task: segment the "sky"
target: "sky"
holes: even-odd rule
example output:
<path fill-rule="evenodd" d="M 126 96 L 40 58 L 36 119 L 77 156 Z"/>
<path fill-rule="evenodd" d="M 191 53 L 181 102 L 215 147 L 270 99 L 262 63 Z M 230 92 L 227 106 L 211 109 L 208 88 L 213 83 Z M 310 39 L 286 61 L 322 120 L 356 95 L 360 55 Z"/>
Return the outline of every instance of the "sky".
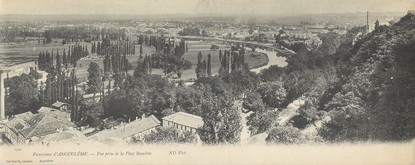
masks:
<path fill-rule="evenodd" d="M 287 15 L 306 14 L 329 13 L 347 13 L 371 11 L 372 12 L 404 12 L 415 9 L 415 0 L 0 0 L 0 14 L 27 14 L 40 15 L 81 14 L 132 14 L 147 15 L 170 14 L 233 14 L 256 15 Z"/>

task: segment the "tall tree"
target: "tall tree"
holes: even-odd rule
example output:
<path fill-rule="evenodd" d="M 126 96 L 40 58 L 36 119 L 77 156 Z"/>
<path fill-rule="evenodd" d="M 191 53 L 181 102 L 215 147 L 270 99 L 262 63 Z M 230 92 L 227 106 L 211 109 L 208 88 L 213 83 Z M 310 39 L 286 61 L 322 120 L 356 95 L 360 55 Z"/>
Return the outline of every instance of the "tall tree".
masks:
<path fill-rule="evenodd" d="M 205 60 L 203 60 L 202 65 L 202 77 L 205 77 L 207 74 L 207 64 Z"/>
<path fill-rule="evenodd" d="M 62 63 L 65 67 L 67 70 L 67 61 L 66 50 L 65 49 L 63 50 Z"/>
<path fill-rule="evenodd" d="M 202 61 L 202 53 L 199 51 L 197 58 L 198 60 L 197 66 L 195 70 L 197 77 L 198 78 L 202 77 L 203 70 L 202 69 L 202 64 L 203 66 L 201 59 Z"/>
<path fill-rule="evenodd" d="M 208 76 L 212 76 L 211 69 L 212 65 L 211 67 L 211 55 L 209 52 L 208 56 L 207 69 L 207 74 Z"/>
<path fill-rule="evenodd" d="M 101 74 L 100 69 L 98 64 L 94 62 L 92 62 L 89 64 L 88 73 L 88 83 L 87 81 L 88 88 L 87 92 L 89 93 L 93 93 L 95 98 L 95 94 L 100 91 L 101 85 Z"/>
<path fill-rule="evenodd" d="M 206 97 L 207 100 L 202 102 L 202 116 L 204 123 L 203 127 L 199 132 L 200 137 L 203 142 L 210 144 L 229 143 L 231 144 L 239 142 L 240 138 L 241 129 L 242 129 L 240 120 L 241 118 L 237 110 L 232 108 L 232 104 L 229 99 L 224 98 L 220 98 L 216 96 L 210 96 Z"/>
<path fill-rule="evenodd" d="M 20 76 L 18 76 L 7 79 L 5 84 L 8 89 L 8 93 L 7 97 L 6 104 L 11 105 L 6 107 L 11 107 L 11 112 L 5 112 L 9 115 L 12 115 L 21 113 L 29 111 L 36 112 L 37 110 L 40 106 L 39 97 L 40 93 L 37 89 L 37 80 L 33 77 L 27 74 L 23 74 Z"/>
<path fill-rule="evenodd" d="M 59 50 L 57 50 L 56 61 L 56 67 L 59 74 L 60 74 L 62 65 L 61 56 L 59 54 Z"/>

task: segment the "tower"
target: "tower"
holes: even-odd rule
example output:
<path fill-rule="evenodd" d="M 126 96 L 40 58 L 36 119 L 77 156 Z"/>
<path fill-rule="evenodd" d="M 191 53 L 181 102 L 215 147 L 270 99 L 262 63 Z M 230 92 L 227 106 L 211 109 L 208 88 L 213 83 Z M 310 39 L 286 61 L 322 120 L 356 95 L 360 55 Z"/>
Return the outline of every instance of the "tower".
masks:
<path fill-rule="evenodd" d="M 370 31 L 369 26 L 369 11 L 367 11 L 367 20 L 366 27 L 367 33 L 369 33 L 369 29 Z"/>
<path fill-rule="evenodd" d="M 0 120 L 2 120 L 6 119 L 5 112 L 5 94 L 4 79 L 9 76 L 7 76 L 9 71 L 7 70 L 0 70 Z"/>

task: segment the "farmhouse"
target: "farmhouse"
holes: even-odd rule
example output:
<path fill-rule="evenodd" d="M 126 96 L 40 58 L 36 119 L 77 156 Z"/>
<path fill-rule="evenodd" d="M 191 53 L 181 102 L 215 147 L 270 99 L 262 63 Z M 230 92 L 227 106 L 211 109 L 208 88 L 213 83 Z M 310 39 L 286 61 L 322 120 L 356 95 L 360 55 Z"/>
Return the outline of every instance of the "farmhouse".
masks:
<path fill-rule="evenodd" d="M 186 131 L 190 131 L 191 132 L 196 133 L 196 130 L 200 129 L 203 125 L 204 123 L 202 118 L 198 116 L 197 116 L 182 112 L 178 112 L 176 113 L 162 118 L 163 122 L 163 127 L 172 127 L 182 132 Z"/>

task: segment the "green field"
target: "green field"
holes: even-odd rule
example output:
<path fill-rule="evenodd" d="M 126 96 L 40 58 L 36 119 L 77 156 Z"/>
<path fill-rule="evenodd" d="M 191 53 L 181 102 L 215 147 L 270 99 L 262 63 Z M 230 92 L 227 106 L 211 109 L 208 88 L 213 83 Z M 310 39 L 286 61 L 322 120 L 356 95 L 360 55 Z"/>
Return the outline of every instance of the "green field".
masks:
<path fill-rule="evenodd" d="M 53 39 L 52 43 L 44 45 L 45 44 L 38 44 L 37 40 L 34 40 L 25 42 L 21 42 L 9 44 L 4 44 L 0 45 L 0 67 L 5 67 L 37 60 L 39 52 L 46 51 L 50 52 L 54 49 L 54 55 L 56 55 L 56 51 L 58 48 L 60 56 L 61 54 L 62 56 L 64 48 L 67 51 L 69 47 L 75 44 L 75 41 L 68 44 L 62 45 L 62 39 Z M 80 82 L 85 82 L 88 75 L 87 71 L 88 67 L 91 62 L 95 62 L 99 65 L 102 70 L 103 68 L 103 57 L 98 59 L 82 59 L 77 62 L 76 73 L 78 78 Z M 139 47 L 140 46 L 136 45 L 136 54 L 132 56 L 127 56 L 127 59 L 133 64 L 134 68 L 139 57 Z M 154 48 L 147 47 L 143 47 L 143 55 L 147 54 L 149 55 L 155 52 Z M 81 45 L 87 45 L 90 52 L 91 47 L 91 43 L 84 42 L 80 42 Z"/>
<path fill-rule="evenodd" d="M 63 45 L 61 44 L 62 40 L 63 39 L 53 39 L 52 43 L 44 45 L 45 44 L 40 43 L 39 45 L 37 41 L 31 41 L 15 43 L 6 45 L 4 44 L 0 45 L 0 60 L 2 60 L 1 66 L 9 66 L 27 62 L 37 60 L 38 56 L 39 53 L 43 51 L 47 51 L 51 52 L 53 48 L 55 55 L 57 49 L 59 49 L 60 55 L 62 55 L 64 48 L 67 52 L 69 46 L 76 44 L 73 42 Z M 92 48 L 91 47 L 91 43 L 84 42 L 80 42 L 80 44 L 84 45 L 88 45 L 88 49 Z"/>

